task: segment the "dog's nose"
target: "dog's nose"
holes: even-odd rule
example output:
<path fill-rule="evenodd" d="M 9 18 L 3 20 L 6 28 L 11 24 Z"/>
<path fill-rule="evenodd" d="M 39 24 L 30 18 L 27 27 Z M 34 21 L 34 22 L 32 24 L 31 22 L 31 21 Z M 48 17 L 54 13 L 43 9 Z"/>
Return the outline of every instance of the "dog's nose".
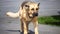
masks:
<path fill-rule="evenodd" d="M 38 16 L 38 13 L 33 13 L 33 16 Z"/>

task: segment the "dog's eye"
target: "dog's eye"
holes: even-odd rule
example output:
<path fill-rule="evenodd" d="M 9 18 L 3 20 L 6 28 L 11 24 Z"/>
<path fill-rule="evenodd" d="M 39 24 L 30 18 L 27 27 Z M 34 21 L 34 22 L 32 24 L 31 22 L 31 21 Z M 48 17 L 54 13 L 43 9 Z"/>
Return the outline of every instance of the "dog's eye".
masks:
<path fill-rule="evenodd" d="M 38 8 L 35 9 L 38 10 Z"/>
<path fill-rule="evenodd" d="M 33 10 L 34 10 L 34 8 L 30 9 Z"/>

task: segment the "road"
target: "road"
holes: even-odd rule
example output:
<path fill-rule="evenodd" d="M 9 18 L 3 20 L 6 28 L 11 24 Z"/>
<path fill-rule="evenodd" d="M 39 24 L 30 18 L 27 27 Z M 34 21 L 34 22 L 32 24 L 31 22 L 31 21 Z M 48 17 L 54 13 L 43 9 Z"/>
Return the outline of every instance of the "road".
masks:
<path fill-rule="evenodd" d="M 15 18 L 5 17 L 5 19 L 3 18 L 0 19 L 0 34 L 20 34 L 20 22 L 19 18 L 13 19 Z M 39 34 L 60 34 L 60 27 L 59 26 L 55 26 L 47 25 L 39 24 L 38 27 Z M 32 34 L 34 31 L 34 27 L 32 23 L 29 24 L 29 29 Z"/>

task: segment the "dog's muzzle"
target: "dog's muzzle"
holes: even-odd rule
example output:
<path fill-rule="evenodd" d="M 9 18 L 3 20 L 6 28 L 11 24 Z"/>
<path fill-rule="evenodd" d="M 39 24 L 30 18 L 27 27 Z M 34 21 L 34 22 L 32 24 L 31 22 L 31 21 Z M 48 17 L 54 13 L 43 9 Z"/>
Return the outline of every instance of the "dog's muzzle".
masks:
<path fill-rule="evenodd" d="M 33 13 L 33 17 L 38 16 L 38 13 Z"/>
<path fill-rule="evenodd" d="M 31 17 L 30 15 L 29 18 L 34 18 L 32 17 L 38 16 L 38 13 L 33 13 Z M 28 13 L 28 15 L 29 15 L 29 14 Z"/>
<path fill-rule="evenodd" d="M 38 16 L 38 13 L 33 13 L 31 17 L 30 15 L 29 18 L 34 18 L 32 17 Z"/>

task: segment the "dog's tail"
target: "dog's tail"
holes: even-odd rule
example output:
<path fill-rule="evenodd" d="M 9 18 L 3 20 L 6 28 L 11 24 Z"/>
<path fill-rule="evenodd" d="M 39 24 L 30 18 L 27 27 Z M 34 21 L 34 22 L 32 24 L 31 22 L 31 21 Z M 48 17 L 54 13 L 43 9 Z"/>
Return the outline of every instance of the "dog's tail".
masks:
<path fill-rule="evenodd" d="M 11 12 L 7 12 L 6 15 L 10 17 L 15 18 L 19 17 L 19 11 L 15 13 Z"/>

